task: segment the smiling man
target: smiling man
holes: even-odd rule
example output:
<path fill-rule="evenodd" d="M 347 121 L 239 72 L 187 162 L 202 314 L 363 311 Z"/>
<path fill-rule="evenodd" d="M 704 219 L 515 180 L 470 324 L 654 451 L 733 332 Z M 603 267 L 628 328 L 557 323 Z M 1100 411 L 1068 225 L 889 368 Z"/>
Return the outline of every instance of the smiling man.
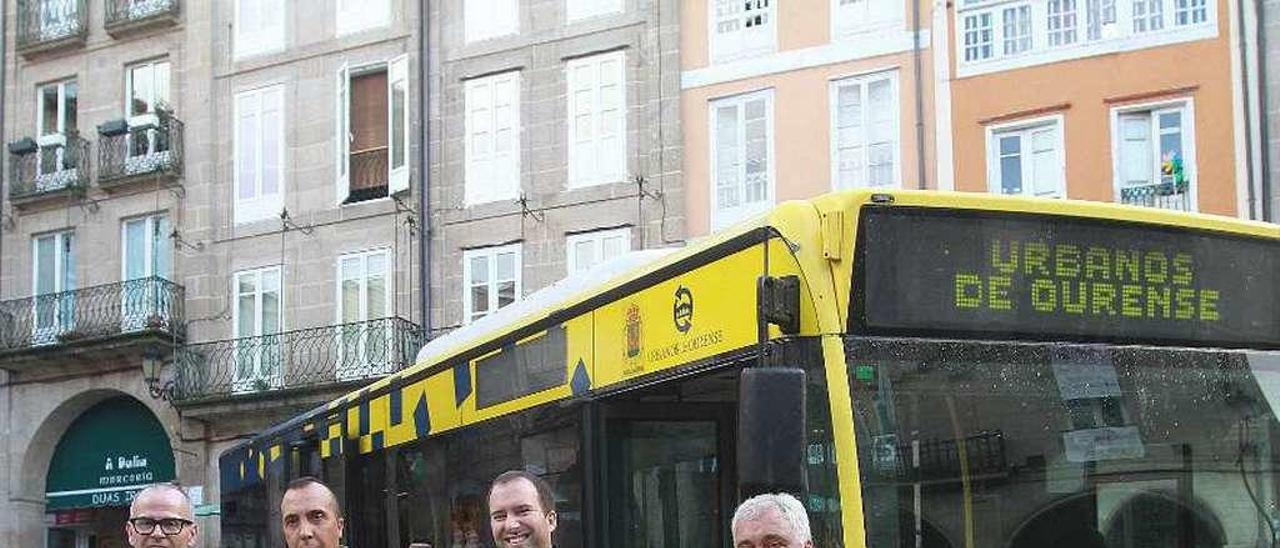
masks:
<path fill-rule="evenodd" d="M 198 528 L 194 521 L 193 507 L 189 498 L 181 488 L 174 484 L 165 483 L 148 486 L 138 493 L 130 507 L 130 517 L 124 527 L 130 546 L 137 548 L 187 548 L 196 546 L 198 532 Z"/>
<path fill-rule="evenodd" d="M 339 504 L 336 496 L 325 484 L 312 477 L 302 477 L 289 482 L 281 501 L 282 526 L 286 545 L 290 548 L 338 548 L 345 523 L 341 516 Z"/>
<path fill-rule="evenodd" d="M 496 545 L 505 548 L 552 548 L 552 536 L 557 524 L 554 497 L 548 484 L 535 474 L 515 469 L 499 475 L 492 483 L 489 495 L 489 508 L 492 531 Z"/>
<path fill-rule="evenodd" d="M 785 493 L 757 495 L 743 502 L 736 511 L 732 521 L 733 547 L 738 548 L 813 548 L 811 533 L 808 517 L 804 507 L 794 496 Z"/>

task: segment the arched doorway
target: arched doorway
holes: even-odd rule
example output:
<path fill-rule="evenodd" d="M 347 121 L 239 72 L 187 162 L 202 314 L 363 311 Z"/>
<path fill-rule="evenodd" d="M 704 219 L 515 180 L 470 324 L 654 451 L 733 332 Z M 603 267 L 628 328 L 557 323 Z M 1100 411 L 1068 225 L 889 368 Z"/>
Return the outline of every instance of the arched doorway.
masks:
<path fill-rule="evenodd" d="M 128 506 L 141 488 L 150 484 L 175 479 L 174 452 L 162 424 L 147 407 L 131 397 L 118 396 L 101 401 L 79 415 L 62 434 L 53 453 L 45 479 L 46 492 L 47 548 L 122 548 L 127 546 L 123 534 L 123 523 L 127 518 Z"/>

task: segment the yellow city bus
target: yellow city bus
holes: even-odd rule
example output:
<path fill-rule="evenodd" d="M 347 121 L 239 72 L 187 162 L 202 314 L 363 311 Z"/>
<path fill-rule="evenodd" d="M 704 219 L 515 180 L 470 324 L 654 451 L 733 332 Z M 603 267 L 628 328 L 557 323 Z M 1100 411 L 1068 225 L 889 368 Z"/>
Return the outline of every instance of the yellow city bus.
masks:
<path fill-rule="evenodd" d="M 780 205 L 767 214 L 679 250 L 641 252 L 551 287 L 428 344 L 411 367 L 265 432 L 220 457 L 223 546 L 278 546 L 278 500 L 290 478 L 314 474 L 334 486 L 346 510 L 348 545 L 362 547 L 491 547 L 485 496 L 490 479 L 517 467 L 542 475 L 555 489 L 559 522 L 554 541 L 561 547 L 726 547 L 735 503 L 754 492 L 785 490 L 798 494 L 809 512 L 816 547 L 1141 547 L 1272 546 L 1277 534 L 1280 449 L 1280 230 L 1275 225 L 1107 204 L 963 194 L 892 191 L 839 193 Z"/>

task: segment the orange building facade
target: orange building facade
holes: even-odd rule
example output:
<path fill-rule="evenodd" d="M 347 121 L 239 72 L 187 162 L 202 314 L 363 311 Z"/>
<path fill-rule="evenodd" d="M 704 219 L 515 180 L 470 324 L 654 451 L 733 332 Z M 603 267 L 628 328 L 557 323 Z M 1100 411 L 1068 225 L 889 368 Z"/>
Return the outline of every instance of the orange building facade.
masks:
<path fill-rule="evenodd" d="M 836 189 L 866 187 L 910 188 L 935 187 L 934 63 L 930 48 L 933 11 L 927 1 L 914 6 L 908 0 L 757 0 L 745 1 L 696 0 L 681 3 L 682 120 L 688 232 L 692 236 L 704 235 L 786 200 L 808 197 Z"/>
<path fill-rule="evenodd" d="M 782 201 L 845 188 L 920 188 L 1072 198 L 1238 216 L 1247 211 L 1246 131 L 1236 7 L 1231 0 L 952 0 L 750 0 L 698 0 L 681 3 L 682 123 L 689 235 L 704 235 Z"/>
<path fill-rule="evenodd" d="M 1234 216 L 1243 209 L 1242 159 L 1238 64 L 1231 47 L 1236 13 L 1228 0 L 958 0 L 948 9 L 952 148 L 956 189 L 1108 201 Z"/>

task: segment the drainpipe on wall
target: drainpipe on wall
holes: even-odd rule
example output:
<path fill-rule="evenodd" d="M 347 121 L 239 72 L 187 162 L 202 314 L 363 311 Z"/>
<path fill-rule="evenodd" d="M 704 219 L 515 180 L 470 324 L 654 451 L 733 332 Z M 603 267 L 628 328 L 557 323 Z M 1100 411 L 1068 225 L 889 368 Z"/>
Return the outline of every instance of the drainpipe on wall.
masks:
<path fill-rule="evenodd" d="M 1259 127 L 1259 138 L 1261 146 L 1260 167 L 1261 220 L 1269 222 L 1277 222 L 1276 213 L 1272 210 L 1274 199 L 1272 185 L 1273 184 L 1270 164 L 1269 143 L 1269 125 L 1266 120 L 1270 111 L 1272 98 L 1268 92 L 1267 59 L 1266 9 L 1264 0 L 1254 0 L 1257 30 L 1257 51 L 1261 53 L 1258 62 L 1258 83 L 1257 87 L 1260 106 Z"/>
<path fill-rule="evenodd" d="M 923 112 L 924 112 L 923 102 L 922 55 L 920 40 L 920 0 L 912 0 L 913 59 L 914 69 L 916 146 L 917 152 L 918 189 L 927 189 L 927 181 L 925 155 L 924 128 Z"/>
<path fill-rule="evenodd" d="M 1259 210 L 1256 205 L 1258 198 L 1258 189 L 1255 185 L 1255 172 L 1253 142 L 1251 90 L 1249 83 L 1253 65 L 1250 61 L 1249 50 L 1249 38 L 1246 17 L 1246 10 L 1250 2 L 1259 3 L 1263 0 L 1238 0 L 1237 23 L 1240 35 L 1239 44 L 1239 54 L 1241 66 L 1240 76 L 1243 81 L 1240 82 L 1244 114 L 1242 120 L 1244 127 L 1244 146 L 1247 201 L 1250 219 L 1254 217 Z M 1255 22 L 1260 26 L 1262 21 Z M 1266 199 L 1265 194 L 1262 199 Z"/>
<path fill-rule="evenodd" d="M 422 311 L 421 322 L 424 337 L 430 337 L 432 331 L 430 271 L 432 265 L 431 256 L 431 217 L 429 193 L 430 187 L 430 148 L 431 144 L 429 100 L 430 88 L 430 57 L 429 52 L 430 0 L 420 0 L 420 11 L 419 54 L 420 58 L 420 87 L 419 108 L 422 124 L 422 139 L 420 160 L 419 219 L 419 255 L 421 263 L 419 269 L 420 305 Z"/>

